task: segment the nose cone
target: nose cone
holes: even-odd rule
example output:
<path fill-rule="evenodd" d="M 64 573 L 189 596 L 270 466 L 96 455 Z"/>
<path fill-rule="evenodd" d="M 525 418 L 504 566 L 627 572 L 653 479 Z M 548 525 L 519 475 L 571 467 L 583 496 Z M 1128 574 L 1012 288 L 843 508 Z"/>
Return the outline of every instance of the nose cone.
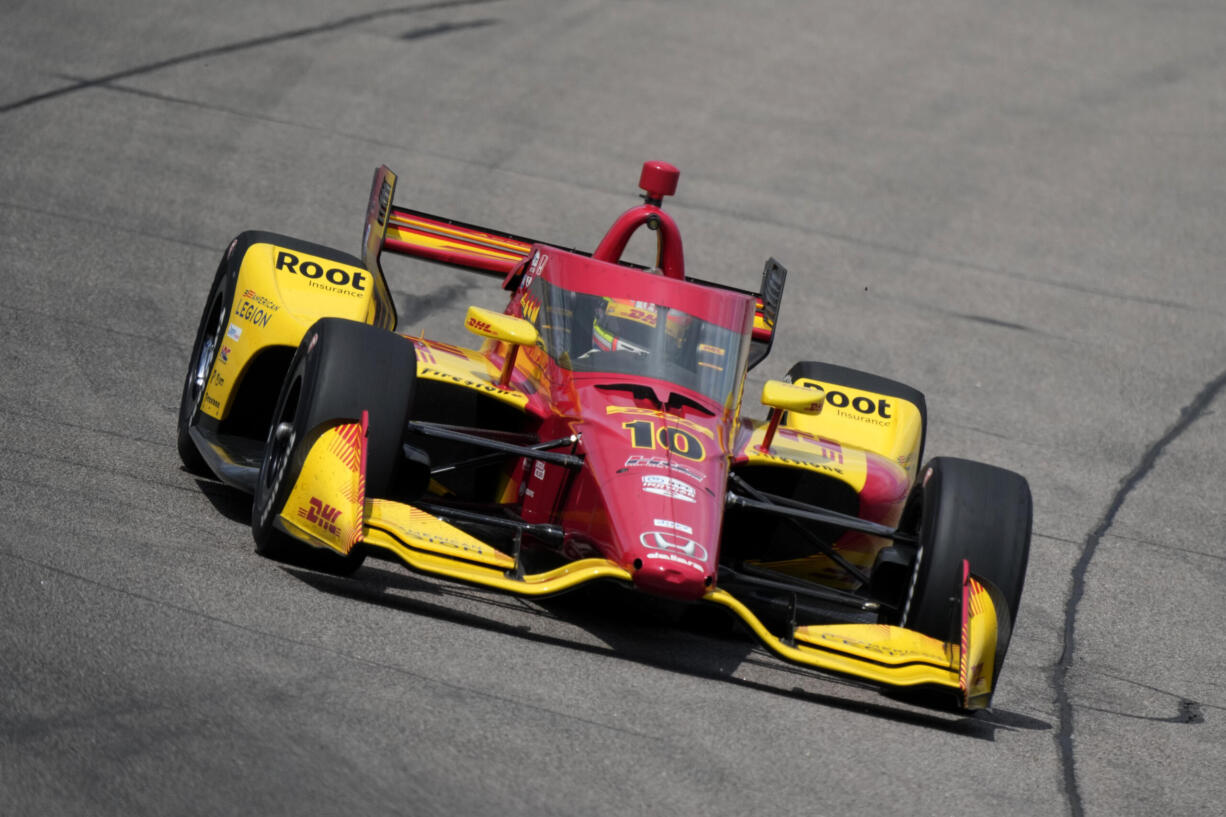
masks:
<path fill-rule="evenodd" d="M 651 530 L 639 535 L 639 556 L 635 560 L 633 577 L 636 587 L 646 592 L 684 600 L 698 600 L 713 580 L 714 563 L 708 550 L 696 541 L 673 531 Z"/>

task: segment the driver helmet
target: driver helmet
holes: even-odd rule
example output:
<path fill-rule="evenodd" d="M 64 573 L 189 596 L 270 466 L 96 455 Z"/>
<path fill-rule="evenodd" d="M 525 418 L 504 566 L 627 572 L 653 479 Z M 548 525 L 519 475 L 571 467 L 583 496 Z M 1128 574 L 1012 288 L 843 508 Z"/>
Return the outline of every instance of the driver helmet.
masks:
<path fill-rule="evenodd" d="M 598 308 L 593 324 L 592 340 L 594 348 L 603 351 L 628 351 L 645 355 L 654 346 L 653 337 L 656 329 L 658 313 L 655 305 L 649 303 L 624 299 L 605 298 Z"/>

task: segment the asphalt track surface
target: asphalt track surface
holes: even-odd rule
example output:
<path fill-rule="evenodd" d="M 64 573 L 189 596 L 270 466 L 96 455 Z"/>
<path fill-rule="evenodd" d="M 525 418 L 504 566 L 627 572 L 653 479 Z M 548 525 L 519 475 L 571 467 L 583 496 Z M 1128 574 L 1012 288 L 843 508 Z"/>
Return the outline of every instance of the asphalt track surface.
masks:
<path fill-rule="evenodd" d="M 481 0 L 406 3 L 6 1 L 0 7 L 0 807 L 4 815 L 413 814 L 1218 815 L 1226 792 L 1226 643 L 1223 552 L 1226 373 L 1226 7 L 1215 0 L 1098 3 L 668 2 Z M 986 460 L 1026 474 L 1035 496 L 1034 542 L 1020 620 L 993 710 L 970 718 L 916 708 L 872 691 L 783 665 L 751 643 L 591 598 L 545 606 L 430 580 L 375 561 L 346 581 L 286 567 L 253 554 L 244 499 L 182 470 L 173 445 L 176 407 L 195 325 L 220 252 L 242 228 L 277 230 L 356 252 L 371 171 L 383 162 L 401 173 L 403 204 L 569 246 L 591 247 L 633 198 L 641 161 L 659 157 L 683 169 L 678 196 L 667 205 L 682 228 L 689 272 L 750 288 L 772 254 L 791 269 L 778 343 L 754 384 L 801 359 L 824 359 L 905 380 L 928 394 L 928 452 Z M 503 303 L 489 279 L 408 262 L 387 265 L 406 329 L 461 342 L 464 307 Z"/>

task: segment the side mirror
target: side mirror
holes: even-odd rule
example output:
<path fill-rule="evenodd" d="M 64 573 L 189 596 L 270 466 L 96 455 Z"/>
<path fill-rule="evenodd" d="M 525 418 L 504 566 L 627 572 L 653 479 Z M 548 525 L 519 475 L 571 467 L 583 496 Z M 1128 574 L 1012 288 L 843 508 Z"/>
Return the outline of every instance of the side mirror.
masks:
<path fill-rule="evenodd" d="M 466 314 L 465 327 L 475 334 L 510 344 L 499 380 L 499 385 L 507 387 L 513 369 L 519 346 L 524 345 L 534 346 L 538 341 L 539 335 L 534 325 L 526 320 L 473 305 L 469 307 Z"/>
<path fill-rule="evenodd" d="M 763 386 L 761 402 L 772 409 L 769 422 L 763 441 L 757 448 L 767 454 L 784 411 L 792 411 L 804 414 L 815 415 L 820 413 L 824 405 L 824 390 L 800 386 L 775 380 L 768 380 Z"/>

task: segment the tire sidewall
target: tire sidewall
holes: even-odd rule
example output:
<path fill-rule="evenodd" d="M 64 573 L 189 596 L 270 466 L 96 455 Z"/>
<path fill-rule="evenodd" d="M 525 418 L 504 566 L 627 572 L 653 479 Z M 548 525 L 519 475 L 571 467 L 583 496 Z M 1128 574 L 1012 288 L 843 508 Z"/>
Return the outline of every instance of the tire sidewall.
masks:
<path fill-rule="evenodd" d="M 948 642 L 957 626 L 961 595 L 961 566 L 964 559 L 969 563 L 971 573 L 992 583 L 1003 596 L 1009 623 L 1015 621 L 1028 562 L 1031 516 L 1031 496 L 1025 480 L 1015 473 L 976 462 L 951 458 L 934 458 L 921 471 L 921 476 L 911 499 L 920 505 L 910 511 L 919 515 L 917 564 L 904 606 L 902 625 Z"/>
<path fill-rule="evenodd" d="M 385 498 L 395 483 L 403 455 L 401 448 L 411 407 L 416 371 L 416 359 L 412 342 L 391 332 L 357 322 L 326 317 L 316 322 L 304 335 L 283 382 L 265 444 L 265 452 L 253 499 L 252 528 L 259 552 L 288 548 L 305 549 L 275 528 L 275 520 L 283 510 L 308 455 L 319 435 L 337 423 L 359 421 L 364 410 L 369 413 L 365 483 L 367 496 Z M 290 423 L 289 439 L 277 439 L 279 424 Z"/>

